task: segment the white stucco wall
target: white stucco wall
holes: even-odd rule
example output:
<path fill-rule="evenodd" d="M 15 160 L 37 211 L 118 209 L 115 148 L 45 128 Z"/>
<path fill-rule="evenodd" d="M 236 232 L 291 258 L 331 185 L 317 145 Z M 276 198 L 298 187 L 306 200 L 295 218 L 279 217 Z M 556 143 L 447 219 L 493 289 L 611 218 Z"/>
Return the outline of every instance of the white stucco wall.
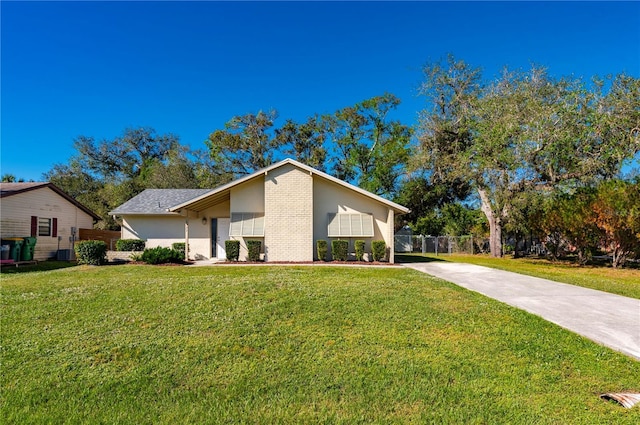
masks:
<path fill-rule="evenodd" d="M 195 259 L 208 259 L 212 258 L 212 245 L 215 241 L 211 241 L 211 231 L 212 219 L 217 218 L 230 218 L 230 201 L 225 201 L 200 213 L 198 219 L 190 219 L 190 223 L 196 221 L 201 225 L 195 226 L 194 231 L 190 227 L 190 258 Z M 202 217 L 207 217 L 207 223 L 202 226 Z M 229 239 L 228 235 L 221 235 L 223 241 Z"/>
<path fill-rule="evenodd" d="M 71 227 L 87 229 L 93 229 L 93 218 L 81 209 L 49 188 L 43 187 L 3 198 L 0 203 L 0 234 L 1 238 L 10 237 L 21 237 L 30 236 L 31 228 L 31 216 L 46 218 L 57 218 L 57 237 L 51 236 L 38 236 L 34 254 L 34 260 L 45 260 L 56 256 L 58 249 L 74 249 L 69 239 L 71 235 Z M 80 231 L 76 230 L 76 240 Z"/>
<path fill-rule="evenodd" d="M 265 213 L 265 178 L 263 174 L 251 180 L 234 187 L 230 191 L 230 213 Z M 247 259 L 248 253 L 246 242 L 248 240 L 258 240 L 262 241 L 262 250 L 264 251 L 265 242 L 263 237 L 247 237 L 229 236 L 226 238 L 240 241 L 240 249 L 239 260 L 243 261 Z"/>
<path fill-rule="evenodd" d="M 163 247 L 171 247 L 172 243 L 177 242 L 184 242 L 184 218 L 176 214 L 171 216 L 127 215 L 122 218 L 121 234 L 122 239 L 137 239 L 146 240 L 146 248 Z"/>
<path fill-rule="evenodd" d="M 173 215 L 147 216 L 139 215 L 125 215 L 122 220 L 122 239 L 141 239 L 146 241 L 146 247 L 151 248 L 159 246 L 170 248 L 174 242 L 185 242 L 185 217 L 177 214 Z M 211 244 L 211 218 L 229 218 L 229 201 L 226 201 L 198 214 L 192 213 L 188 219 L 189 225 L 189 259 L 210 259 L 212 251 Z M 206 222 L 201 221 L 206 217 Z"/>
<path fill-rule="evenodd" d="M 251 180 L 234 187 L 230 191 L 230 212 L 265 212 L 265 207 L 264 201 L 265 193 L 264 183 L 266 178 L 262 175 Z"/>
<path fill-rule="evenodd" d="M 393 211 L 389 214 L 390 208 L 372 199 L 334 183 L 320 177 L 314 176 L 313 183 L 313 196 L 314 200 L 313 209 L 313 236 L 314 258 L 318 259 L 315 251 L 316 241 L 323 239 L 328 241 L 329 254 L 331 250 L 331 241 L 338 238 L 328 238 L 328 213 L 368 213 L 373 215 L 374 221 L 374 238 L 361 237 L 353 238 L 348 238 L 350 242 L 350 252 L 354 251 L 354 240 L 360 239 L 365 241 L 365 251 L 371 253 L 371 241 L 376 240 L 384 240 L 389 248 L 393 240 Z"/>

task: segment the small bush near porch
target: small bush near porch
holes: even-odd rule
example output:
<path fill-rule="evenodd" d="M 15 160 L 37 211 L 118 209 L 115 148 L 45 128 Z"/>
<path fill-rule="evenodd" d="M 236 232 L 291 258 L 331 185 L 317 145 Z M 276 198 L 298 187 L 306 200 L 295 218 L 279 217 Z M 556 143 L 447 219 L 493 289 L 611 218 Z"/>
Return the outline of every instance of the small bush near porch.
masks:
<path fill-rule="evenodd" d="M 116 243 L 116 251 L 144 251 L 146 245 L 146 241 L 138 239 L 119 239 Z"/>
<path fill-rule="evenodd" d="M 238 261 L 240 252 L 240 242 L 236 240 L 226 240 L 225 245 L 226 257 L 227 261 Z"/>
<path fill-rule="evenodd" d="M 259 240 L 248 240 L 247 243 L 247 247 L 248 253 L 247 257 L 248 261 L 253 262 L 255 262 L 260 261 L 260 257 L 262 242 Z"/>
<path fill-rule="evenodd" d="M 62 270 L 3 275 L 0 302 L 0 329 L 2 370 L 0 414 L 4 424 L 74 423 L 284 423 L 500 423 L 517 424 L 599 423 L 640 424 L 640 408 L 626 409 L 597 397 L 600 393 L 640 390 L 640 363 L 529 314 L 411 270 L 349 267 L 185 267 L 125 265 L 105 267 L 80 266 Z"/>

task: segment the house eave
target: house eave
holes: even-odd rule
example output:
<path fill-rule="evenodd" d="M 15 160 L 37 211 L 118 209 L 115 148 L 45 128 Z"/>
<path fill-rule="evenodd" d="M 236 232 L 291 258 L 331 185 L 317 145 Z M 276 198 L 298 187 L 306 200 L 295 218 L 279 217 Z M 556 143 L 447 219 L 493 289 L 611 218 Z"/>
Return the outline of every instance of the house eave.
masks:
<path fill-rule="evenodd" d="M 114 211 L 116 210 L 108 212 L 108 215 L 113 216 L 180 216 L 179 212 L 142 212 L 136 211 Z"/>

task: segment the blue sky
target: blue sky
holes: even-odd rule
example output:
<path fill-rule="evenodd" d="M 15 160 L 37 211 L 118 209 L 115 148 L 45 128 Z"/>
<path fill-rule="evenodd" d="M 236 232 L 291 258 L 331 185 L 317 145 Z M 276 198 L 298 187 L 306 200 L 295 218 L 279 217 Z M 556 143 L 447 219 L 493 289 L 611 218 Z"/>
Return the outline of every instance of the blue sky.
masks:
<path fill-rule="evenodd" d="M 484 70 L 485 77 L 493 76 L 504 66 L 526 69 L 533 63 L 547 67 L 552 75 L 589 77 L 623 72 L 640 78 L 640 3 L 636 2 L 530 2 L 353 2 L 349 3 L 329 2 L 1 2 L 1 173 L 36 181 L 56 163 L 66 163 L 73 154 L 73 139 L 80 135 L 110 140 L 129 127 L 151 126 L 159 133 L 173 133 L 193 148 L 202 148 L 209 133 L 222 127 L 232 116 L 274 108 L 279 111 L 279 124 L 290 118 L 300 121 L 314 114 L 328 113 L 387 91 L 403 100 L 395 117 L 412 126 L 425 103 L 417 94 L 423 64 L 450 54 Z"/>

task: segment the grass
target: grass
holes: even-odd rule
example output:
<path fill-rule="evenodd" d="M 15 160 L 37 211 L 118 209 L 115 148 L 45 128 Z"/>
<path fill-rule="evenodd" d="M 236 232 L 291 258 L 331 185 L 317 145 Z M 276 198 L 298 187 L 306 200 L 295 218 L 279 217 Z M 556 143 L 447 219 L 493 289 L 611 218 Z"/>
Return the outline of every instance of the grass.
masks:
<path fill-rule="evenodd" d="M 127 265 L 107 267 L 82 266 L 59 270 L 1 276 L 1 412 L 4 423 L 128 423 L 145 424 L 188 423 L 352 423 L 631 424 L 640 423 L 640 408 L 626 409 L 597 397 L 602 392 L 640 391 L 640 363 L 529 314 L 412 270 L 345 267 L 207 267 L 199 268 Z"/>
<path fill-rule="evenodd" d="M 396 254 L 397 261 L 411 262 L 420 261 L 446 261 L 468 263 L 500 269 L 594 289 L 625 296 L 640 299 L 640 269 L 614 269 L 609 266 L 586 266 L 580 267 L 573 263 L 558 261 L 554 262 L 544 259 L 521 258 L 515 259 L 511 257 L 495 258 L 485 255 L 452 254 L 436 256 L 432 254 L 406 254 L 400 255 Z"/>

